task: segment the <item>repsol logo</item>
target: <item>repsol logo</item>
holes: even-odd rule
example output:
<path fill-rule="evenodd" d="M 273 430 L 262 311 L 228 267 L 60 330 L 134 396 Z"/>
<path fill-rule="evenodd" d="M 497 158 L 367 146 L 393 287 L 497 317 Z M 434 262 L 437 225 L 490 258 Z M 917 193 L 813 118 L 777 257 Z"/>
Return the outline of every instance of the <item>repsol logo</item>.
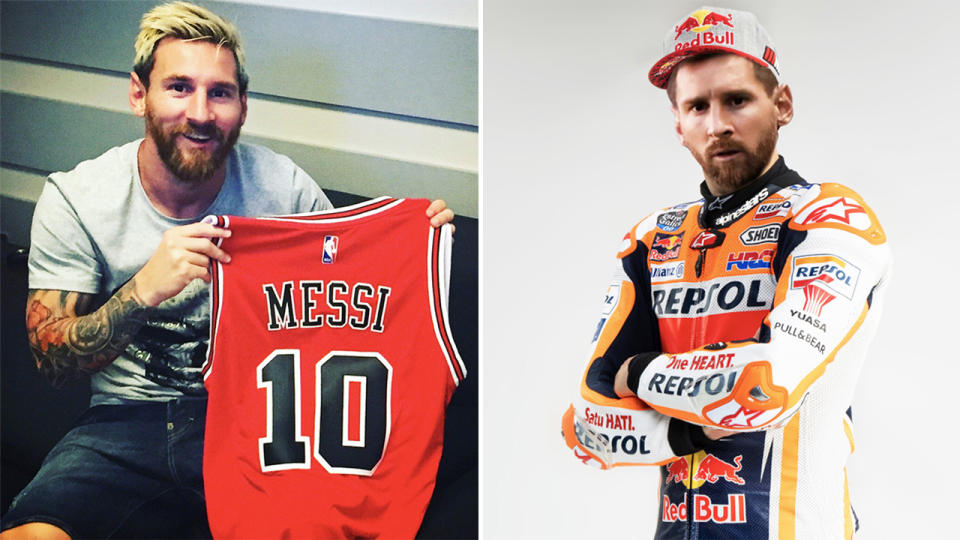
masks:
<path fill-rule="evenodd" d="M 769 307 L 773 295 L 769 292 L 764 295 L 760 278 L 747 281 L 736 280 L 708 282 L 695 284 L 678 284 L 674 286 L 665 285 L 653 287 L 653 308 L 657 316 L 694 316 L 734 311 L 750 311 Z"/>
<path fill-rule="evenodd" d="M 646 440 L 646 435 L 642 435 L 638 437 L 633 435 L 616 435 L 611 437 L 603 433 L 596 433 L 582 425 L 580 422 L 575 422 L 574 429 L 577 439 L 584 448 L 603 453 L 607 452 L 631 455 L 642 455 L 649 454 L 650 450 L 646 448 L 645 444 Z"/>
<path fill-rule="evenodd" d="M 661 373 L 654 373 L 648 385 L 648 391 L 669 395 L 695 397 L 702 392 L 709 395 L 714 395 L 731 392 L 735 384 L 738 372 L 732 371 L 728 373 L 718 373 L 708 376 L 693 377 L 689 376 L 669 375 Z"/>
<path fill-rule="evenodd" d="M 761 220 L 776 217 L 783 216 L 787 214 L 792 206 L 792 204 L 789 200 L 759 205 L 754 215 L 754 220 Z"/>
<path fill-rule="evenodd" d="M 621 453 L 630 455 L 645 454 L 651 453 L 645 446 L 645 441 L 646 435 L 642 435 L 638 438 L 633 435 L 616 435 L 612 437 L 602 433 L 597 437 L 607 445 L 612 453 Z"/>
<path fill-rule="evenodd" d="M 791 288 L 803 288 L 815 281 L 829 289 L 852 300 L 859 278 L 860 269 L 839 256 L 831 255 L 811 255 L 798 257 L 793 260 L 793 270 L 791 278 Z"/>

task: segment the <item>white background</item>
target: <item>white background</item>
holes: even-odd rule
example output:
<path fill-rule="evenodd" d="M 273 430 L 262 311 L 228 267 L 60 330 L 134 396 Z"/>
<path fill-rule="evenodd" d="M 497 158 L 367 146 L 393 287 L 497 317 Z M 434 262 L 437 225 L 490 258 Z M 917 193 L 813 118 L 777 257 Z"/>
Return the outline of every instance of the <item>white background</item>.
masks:
<path fill-rule="evenodd" d="M 560 417 L 576 392 L 619 241 L 627 229 L 654 209 L 699 198 L 700 168 L 676 139 L 665 93 L 646 81 L 647 70 L 660 55 L 662 36 L 702 3 L 637 1 L 484 1 L 482 22 L 482 166 L 483 266 L 482 523 L 484 537 L 652 537 L 657 515 L 656 470 L 643 468 L 601 472 L 579 465 L 560 439 Z M 945 1 L 734 2 L 723 7 L 753 11 L 774 38 L 785 81 L 794 92 L 796 116 L 782 131 L 778 148 L 788 164 L 810 182 L 835 181 L 854 187 L 877 212 L 893 247 L 895 272 L 880 327 L 860 379 L 854 403 L 856 450 L 848 465 L 852 496 L 864 539 L 940 537 L 956 515 L 952 493 L 956 491 L 958 378 L 957 325 L 958 208 L 960 175 L 956 164 L 960 146 L 960 87 L 954 3 Z"/>

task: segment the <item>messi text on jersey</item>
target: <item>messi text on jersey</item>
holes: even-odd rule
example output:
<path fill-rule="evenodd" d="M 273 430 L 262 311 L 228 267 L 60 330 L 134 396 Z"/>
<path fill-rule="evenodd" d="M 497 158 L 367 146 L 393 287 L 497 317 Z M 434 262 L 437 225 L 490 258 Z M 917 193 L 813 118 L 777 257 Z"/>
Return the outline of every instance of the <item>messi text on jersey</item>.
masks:
<path fill-rule="evenodd" d="M 342 328 L 348 326 L 355 330 L 371 330 L 375 332 L 383 332 L 388 299 L 391 292 L 390 287 L 359 282 L 350 284 L 339 280 L 300 280 L 296 287 L 299 294 L 295 294 L 293 281 L 283 282 L 278 293 L 277 286 L 271 283 L 263 284 L 267 314 L 266 325 L 269 330 L 320 327 Z"/>

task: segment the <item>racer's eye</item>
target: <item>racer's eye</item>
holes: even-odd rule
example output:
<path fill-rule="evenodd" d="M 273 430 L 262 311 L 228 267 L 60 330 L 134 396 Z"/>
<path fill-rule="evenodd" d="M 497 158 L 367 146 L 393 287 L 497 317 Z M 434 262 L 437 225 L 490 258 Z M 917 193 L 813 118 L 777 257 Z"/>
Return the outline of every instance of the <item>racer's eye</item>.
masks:
<path fill-rule="evenodd" d="M 737 107 L 741 107 L 749 102 L 749 97 L 745 95 L 733 95 L 728 100 L 731 106 Z"/>

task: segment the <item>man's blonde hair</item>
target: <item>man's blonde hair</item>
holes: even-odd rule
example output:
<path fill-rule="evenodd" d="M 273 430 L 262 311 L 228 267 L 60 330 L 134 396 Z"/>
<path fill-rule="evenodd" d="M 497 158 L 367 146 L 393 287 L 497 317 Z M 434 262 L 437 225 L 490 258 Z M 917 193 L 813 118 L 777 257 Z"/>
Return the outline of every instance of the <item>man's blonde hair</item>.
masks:
<path fill-rule="evenodd" d="M 142 17 L 139 31 L 135 43 L 134 71 L 138 76 L 145 87 L 149 87 L 149 76 L 154 66 L 156 47 L 163 38 L 170 37 L 190 41 L 194 40 L 207 41 L 228 49 L 234 53 L 237 67 L 237 83 L 241 94 L 246 93 L 249 78 L 244 67 L 244 55 L 237 28 L 231 23 L 207 9 L 188 2 L 179 1 L 156 6 Z"/>

